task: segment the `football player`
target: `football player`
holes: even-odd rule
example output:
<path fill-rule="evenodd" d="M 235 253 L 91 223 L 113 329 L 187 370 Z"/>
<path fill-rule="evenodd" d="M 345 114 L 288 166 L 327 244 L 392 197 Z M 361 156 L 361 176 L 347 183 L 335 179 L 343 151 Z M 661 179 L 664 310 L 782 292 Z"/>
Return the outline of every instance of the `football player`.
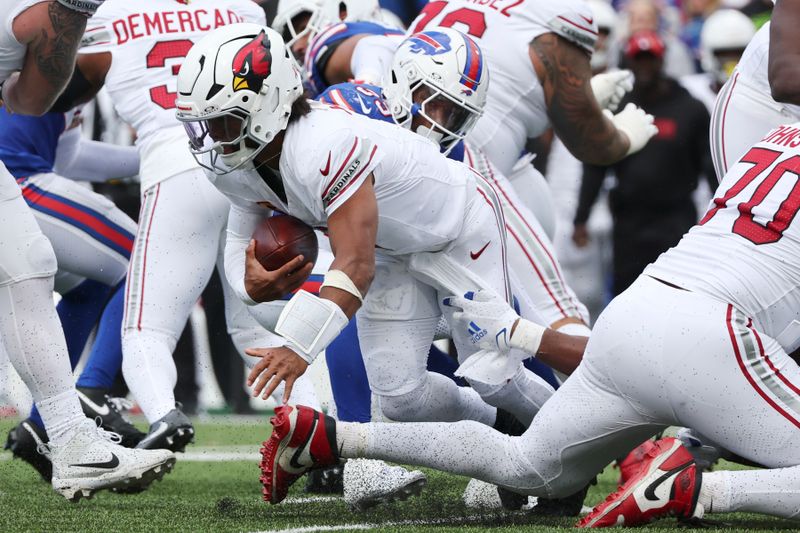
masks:
<path fill-rule="evenodd" d="M 396 420 L 476 420 L 492 426 L 499 406 L 527 423 L 553 389 L 521 366 L 520 360 L 474 351 L 471 339 L 482 333 L 465 329 L 452 332 L 461 358 L 483 381 L 469 378 L 473 388 L 458 387 L 451 380 L 425 370 L 428 350 L 441 314 L 436 295 L 450 287 L 485 287 L 509 297 L 503 216 L 492 188 L 468 166 L 444 158 L 435 144 L 402 128 L 303 98 L 300 77 L 284 53 L 268 53 L 282 45 L 279 34 L 253 24 L 216 30 L 191 50 L 178 77 L 178 118 L 186 122 L 194 152 L 214 176 L 214 184 L 232 200 L 225 270 L 235 291 L 247 302 L 267 301 L 281 296 L 268 272 L 244 260 L 254 225 L 272 208 L 297 216 L 312 226 L 326 228 L 335 257 L 317 298 L 300 290 L 282 312 L 271 344 L 248 352 L 261 357 L 248 378 L 256 394 L 269 394 L 284 380 L 287 392 L 313 359 L 338 335 L 358 309 L 359 338 L 371 388 L 380 397 L 384 415 Z M 234 66 L 246 53 L 263 59 L 243 81 Z M 546 346 L 564 335 L 542 328 L 528 331 Z M 447 197 L 449 209 L 441 209 L 441 199 Z M 222 88 L 209 94 L 209 87 Z"/>
<path fill-rule="evenodd" d="M 622 487 L 577 524 L 581 527 L 633 526 L 670 515 L 689 520 L 712 513 L 755 512 L 786 518 L 800 518 L 800 366 L 787 354 L 800 347 L 800 267 L 800 230 L 795 215 L 800 206 L 800 122 L 773 129 L 727 172 L 706 215 L 679 243 L 650 265 L 633 285 L 613 301 L 599 317 L 580 367 L 541 409 L 527 432 L 518 438 L 505 436 L 483 425 L 467 421 L 450 424 L 338 424 L 304 407 L 283 406 L 276 411 L 273 434 L 264 448 L 266 492 L 275 503 L 284 497 L 289 484 L 300 474 L 295 463 L 288 465 L 289 457 L 308 457 L 308 468 L 337 462 L 340 458 L 367 457 L 421 465 L 479 478 L 532 495 L 551 496 L 573 492 L 613 460 L 668 426 L 688 426 L 765 470 L 699 472 L 692 454 L 676 438 L 659 439 L 645 455 L 640 469 Z M 501 298 L 479 293 L 445 299 L 444 304 L 454 309 L 453 328 L 474 324 L 488 331 L 478 345 L 503 350 L 523 323 Z"/>
<path fill-rule="evenodd" d="M 51 112 L 39 118 L 0 112 L 0 157 L 22 188 L 23 197 L 32 210 L 37 223 L 53 246 L 58 266 L 54 289 L 62 295 L 57 310 L 64 330 L 71 366 L 75 367 L 93 328 L 99 322 L 96 342 L 92 346 L 87 365 L 76 385 L 85 415 L 92 419 L 99 417 L 102 428 L 120 435 L 124 446 L 134 447 L 144 435 L 124 419 L 106 397 L 119 371 L 122 359 L 120 333 L 124 293 L 124 279 L 137 225 L 106 198 L 63 176 L 81 175 L 98 180 L 128 177 L 138 172 L 138 156 L 133 148 L 81 140 L 79 111 L 65 113 Z M 39 443 L 48 441 L 38 410 L 34 409 L 30 416 L 10 432 L 6 445 L 15 455 L 29 461 L 48 482 L 51 476 L 50 460 L 36 451 Z M 93 176 L 86 174 L 90 166 L 84 159 L 103 160 L 102 170 Z"/>
<path fill-rule="evenodd" d="M 104 85 L 122 119 L 137 129 L 137 145 L 141 159 L 141 212 L 127 279 L 122 335 L 123 359 L 122 369 L 127 383 L 150 424 L 150 433 L 137 445 L 142 448 L 166 448 L 182 451 L 195 435 L 190 420 L 175 406 L 174 391 L 177 370 L 171 355 L 191 310 L 215 267 L 222 268 L 229 201 L 210 184 L 186 147 L 184 128 L 174 119 L 176 75 L 181 61 L 197 39 L 215 28 L 245 21 L 264 22 L 264 12 L 258 5 L 247 0 L 176 2 L 172 0 L 149 0 L 132 3 L 121 0 L 108 0 L 88 24 L 72 81 L 60 100 L 64 106 L 88 100 Z M 262 344 L 263 329 L 226 285 L 226 318 L 232 339 L 249 366 L 255 359 L 244 355 L 245 347 Z M 310 379 L 295 390 L 299 401 L 319 405 Z M 310 265 L 284 279 L 286 294 L 300 285 L 312 269 Z M 243 58 L 237 67 L 244 73 L 253 66 L 252 59 Z M 297 262 L 274 274 L 280 276 L 296 269 Z"/>
<path fill-rule="evenodd" d="M 484 114 L 470 135 L 473 145 L 486 153 L 489 159 L 511 182 L 552 239 L 555 225 L 549 190 L 543 177 L 529 164 L 529 158 L 520 159 L 528 139 L 538 137 L 550 126 L 573 155 L 585 163 L 607 165 L 641 149 L 657 131 L 650 117 L 633 105 L 612 116 L 604 114 L 592 92 L 614 94 L 619 86 L 628 90 L 632 87 L 631 74 L 624 71 L 606 74 L 592 83 L 590 59 L 598 31 L 591 10 L 583 0 L 566 0 L 555 2 L 541 2 L 534 0 L 500 0 L 492 2 L 475 2 L 468 0 L 444 0 L 429 3 L 410 27 L 409 33 L 452 27 L 470 35 L 483 50 L 491 65 L 493 78 Z"/>
<path fill-rule="evenodd" d="M 768 131 L 777 126 L 800 118 L 800 101 L 794 67 L 798 52 L 794 32 L 800 17 L 800 10 L 794 2 L 785 2 L 776 3 L 772 19 L 759 29 L 748 45 L 731 77 L 718 93 L 711 118 L 710 141 L 713 161 L 718 179 L 722 179 L 728 169 L 756 142 Z"/>
<path fill-rule="evenodd" d="M 42 233 L 24 200 L 19 186 L 4 165 L 0 164 L 0 307 L 0 337 L 12 363 L 28 387 L 39 410 L 50 440 L 42 449 L 52 462 L 52 487 L 69 499 L 75 500 L 99 490 L 117 487 L 144 488 L 156 478 L 161 478 L 174 464 L 174 455 L 167 451 L 140 451 L 128 450 L 112 442 L 109 434 L 99 429 L 84 416 L 74 386 L 63 332 L 52 304 L 52 292 L 56 261 L 52 246 Z M 6 0 L 3 4 L 0 34 L 0 97 L 6 110 L 24 114 L 42 114 L 47 110 L 68 81 L 78 43 L 87 19 L 103 1 L 97 0 Z"/>

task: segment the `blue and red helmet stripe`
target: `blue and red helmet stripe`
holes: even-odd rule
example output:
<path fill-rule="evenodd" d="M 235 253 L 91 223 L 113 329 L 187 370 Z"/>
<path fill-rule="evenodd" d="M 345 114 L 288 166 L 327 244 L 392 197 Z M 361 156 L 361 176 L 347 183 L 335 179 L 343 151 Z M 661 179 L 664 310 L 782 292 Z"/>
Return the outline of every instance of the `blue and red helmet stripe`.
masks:
<path fill-rule="evenodd" d="M 483 59 L 481 51 L 477 44 L 468 36 L 464 35 L 467 54 L 465 64 L 465 69 L 459 82 L 470 90 L 475 90 L 481 81 L 483 69 Z"/>

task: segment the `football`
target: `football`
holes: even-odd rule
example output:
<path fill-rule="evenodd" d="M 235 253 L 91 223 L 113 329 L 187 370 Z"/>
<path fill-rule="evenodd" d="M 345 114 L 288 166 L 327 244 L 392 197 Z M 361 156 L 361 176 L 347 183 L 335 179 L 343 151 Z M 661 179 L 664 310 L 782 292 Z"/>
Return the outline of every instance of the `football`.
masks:
<path fill-rule="evenodd" d="M 259 224 L 252 236 L 255 241 L 255 257 L 265 269 L 271 271 L 276 270 L 300 254 L 304 257 L 305 263 L 315 263 L 318 255 L 318 240 L 313 228 L 299 219 L 289 215 L 278 215 L 266 219 Z"/>

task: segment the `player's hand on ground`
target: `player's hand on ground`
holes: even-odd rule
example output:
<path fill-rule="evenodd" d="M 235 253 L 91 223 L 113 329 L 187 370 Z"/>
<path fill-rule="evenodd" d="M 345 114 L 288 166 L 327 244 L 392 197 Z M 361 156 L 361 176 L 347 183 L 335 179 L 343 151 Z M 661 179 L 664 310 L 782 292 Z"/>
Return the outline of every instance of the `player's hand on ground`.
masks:
<path fill-rule="evenodd" d="M 616 111 L 625 94 L 633 89 L 634 78 L 633 73 L 629 70 L 619 70 L 595 75 L 591 79 L 591 86 L 596 99 L 600 107 L 612 111 Z"/>
<path fill-rule="evenodd" d="M 632 103 L 628 103 L 622 111 L 616 114 L 612 114 L 607 109 L 604 112 L 618 130 L 625 134 L 629 141 L 629 146 L 626 156 L 639 151 L 648 143 L 650 139 L 658 133 L 658 129 L 655 125 L 653 115 L 647 113 L 641 108 Z"/>
<path fill-rule="evenodd" d="M 267 271 L 255 257 L 255 241 L 251 240 L 246 250 L 245 274 L 244 278 L 245 288 L 249 296 L 256 302 L 265 302 L 278 300 L 300 288 L 308 278 L 313 268 L 313 263 L 303 264 L 305 259 L 301 256 L 296 257 L 275 271 Z"/>
<path fill-rule="evenodd" d="M 575 224 L 572 236 L 572 240 L 577 247 L 582 248 L 588 245 L 590 240 L 589 232 L 586 224 Z"/>
<path fill-rule="evenodd" d="M 307 369 L 308 363 L 290 348 L 285 347 L 261 348 L 249 348 L 245 350 L 246 354 L 260 359 L 253 367 L 248 375 L 247 384 L 253 387 L 253 397 L 261 396 L 265 401 L 274 392 L 281 382 L 285 382 L 285 386 L 283 398 L 283 403 L 287 403 L 291 394 L 294 383 Z"/>
<path fill-rule="evenodd" d="M 482 290 L 477 292 L 469 292 L 463 296 L 453 296 L 443 299 L 445 314 L 451 325 L 451 331 L 455 334 L 466 334 L 476 349 L 495 351 L 506 354 L 511 348 L 509 343 L 513 327 L 520 318 L 504 299 L 490 291 Z"/>

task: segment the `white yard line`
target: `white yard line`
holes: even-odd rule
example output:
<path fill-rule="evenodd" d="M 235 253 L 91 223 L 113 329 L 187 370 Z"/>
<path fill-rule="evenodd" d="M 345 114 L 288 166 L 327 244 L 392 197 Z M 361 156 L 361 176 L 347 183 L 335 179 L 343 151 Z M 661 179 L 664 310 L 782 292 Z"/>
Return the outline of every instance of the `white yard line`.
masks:
<path fill-rule="evenodd" d="M 509 516 L 515 513 L 508 513 L 503 513 L 483 514 L 449 518 L 444 518 L 425 520 L 413 520 L 397 521 L 378 523 L 355 523 L 335 525 L 326 525 L 310 526 L 282 529 L 260 531 L 254 533 L 311 533 L 337 531 L 362 530 L 368 530 L 381 529 L 389 527 L 441 525 L 449 525 L 476 522 L 486 519 L 492 519 L 501 516 Z"/>

